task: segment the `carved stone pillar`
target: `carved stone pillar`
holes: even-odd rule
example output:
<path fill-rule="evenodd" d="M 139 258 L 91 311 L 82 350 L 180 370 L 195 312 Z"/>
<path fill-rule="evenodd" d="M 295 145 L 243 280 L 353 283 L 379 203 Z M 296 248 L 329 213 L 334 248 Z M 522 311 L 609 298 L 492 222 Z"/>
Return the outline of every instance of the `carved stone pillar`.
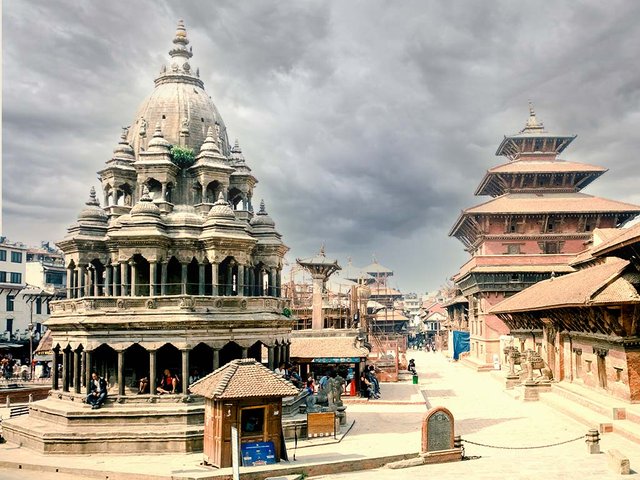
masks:
<path fill-rule="evenodd" d="M 269 276 L 268 285 L 268 291 L 269 289 L 268 295 L 273 297 L 277 296 L 276 293 L 276 267 L 271 267 L 270 266 L 268 278 Z"/>
<path fill-rule="evenodd" d="M 157 268 L 158 262 L 154 261 L 149 264 L 150 269 L 149 282 L 149 296 L 153 296 L 157 295 L 156 288 Z"/>
<path fill-rule="evenodd" d="M 248 348 L 244 347 L 242 347 L 241 354 L 241 358 L 244 359 L 248 358 Z"/>
<path fill-rule="evenodd" d="M 273 346 L 269 346 L 267 347 L 268 351 L 268 369 L 273 370 L 277 367 L 274 365 L 275 361 L 274 352 L 274 348 Z"/>
<path fill-rule="evenodd" d="M 62 351 L 62 390 L 68 393 L 69 389 L 69 378 L 68 374 L 69 360 L 69 352 L 68 348 L 63 350 Z"/>
<path fill-rule="evenodd" d="M 214 371 L 218 369 L 220 366 L 220 361 L 219 357 L 220 349 L 216 348 L 214 348 L 213 351 L 213 364 L 212 366 Z"/>
<path fill-rule="evenodd" d="M 129 262 L 129 265 L 131 269 L 131 276 L 130 280 L 131 286 L 131 296 L 137 296 L 136 279 L 137 281 L 137 266 L 136 264 L 133 260 Z"/>
<path fill-rule="evenodd" d="M 156 350 L 149 350 L 149 382 L 150 394 L 155 394 L 157 389 L 156 380 Z"/>
<path fill-rule="evenodd" d="M 276 297 L 280 297 L 282 296 L 281 279 L 281 269 L 277 269 L 276 272 Z"/>
<path fill-rule="evenodd" d="M 72 267 L 68 267 L 67 269 L 66 286 L 66 298 L 68 299 L 73 298 L 73 278 L 74 270 Z"/>
<path fill-rule="evenodd" d="M 74 352 L 73 376 L 73 380 L 74 392 L 78 394 L 81 393 L 81 351 L 78 347 Z"/>
<path fill-rule="evenodd" d="M 281 361 L 281 347 L 278 343 L 273 347 L 274 349 L 274 369 L 280 365 Z"/>
<path fill-rule="evenodd" d="M 112 265 L 112 294 L 114 297 L 121 296 L 120 279 L 120 270 L 117 263 Z"/>
<path fill-rule="evenodd" d="M 187 395 L 189 372 L 189 351 L 190 350 L 186 349 L 181 351 L 182 355 L 182 376 L 181 380 L 182 384 L 182 393 Z"/>
<path fill-rule="evenodd" d="M 226 277 L 226 282 L 224 287 L 225 289 L 225 295 L 230 296 L 232 295 L 233 289 L 233 266 L 231 261 L 230 261 L 227 266 Z"/>
<path fill-rule="evenodd" d="M 84 296 L 87 297 L 91 296 L 93 288 L 92 287 L 92 275 L 93 271 L 95 268 L 92 264 L 88 264 L 85 270 L 84 271 L 85 280 L 84 287 Z"/>
<path fill-rule="evenodd" d="M 91 350 L 87 350 L 85 353 L 85 382 L 86 392 L 88 395 L 91 384 L 92 364 L 92 359 L 93 355 Z"/>
<path fill-rule="evenodd" d="M 160 293 L 161 297 L 166 295 L 166 291 L 168 274 L 168 263 L 167 261 L 163 261 L 162 263 L 161 261 L 161 284 Z"/>
<path fill-rule="evenodd" d="M 112 277 L 113 269 L 111 265 L 106 266 L 105 274 L 105 278 L 104 295 L 108 297 L 113 295 L 113 291 L 112 284 L 113 280 Z"/>
<path fill-rule="evenodd" d="M 59 348 L 55 348 L 53 351 L 52 372 L 50 373 L 52 382 L 52 389 L 56 391 L 59 387 L 59 381 L 58 366 L 60 362 Z"/>
<path fill-rule="evenodd" d="M 86 266 L 83 265 L 78 268 L 78 276 L 77 274 L 78 282 L 78 286 L 77 291 L 78 293 L 76 298 L 80 298 L 84 296 L 85 294 L 86 270 Z"/>
<path fill-rule="evenodd" d="M 219 295 L 218 282 L 219 281 L 218 276 L 218 264 L 214 262 L 211 263 L 212 281 L 212 296 L 216 296 Z"/>
<path fill-rule="evenodd" d="M 199 276 L 198 293 L 201 297 L 205 295 L 205 265 L 206 264 L 203 263 L 199 264 Z"/>
<path fill-rule="evenodd" d="M 181 263 L 182 271 L 181 279 L 182 285 L 182 295 L 186 295 L 187 291 L 188 270 L 188 264 L 186 263 Z"/>
<path fill-rule="evenodd" d="M 122 261 L 120 264 L 120 276 L 121 284 L 120 290 L 121 296 L 128 296 L 129 294 L 128 266 L 127 261 Z"/>
<path fill-rule="evenodd" d="M 244 265 L 239 264 L 238 266 L 237 281 L 237 295 L 240 296 L 244 296 Z"/>
<path fill-rule="evenodd" d="M 102 278 L 99 278 L 99 274 L 98 270 L 94 266 L 91 270 L 91 271 L 93 275 L 93 296 L 98 298 L 99 294 L 99 289 L 101 285 L 102 281 Z"/>
<path fill-rule="evenodd" d="M 162 183 L 161 186 L 161 199 L 164 201 L 166 201 L 167 185 L 166 183 Z"/>
<path fill-rule="evenodd" d="M 120 349 L 117 353 L 117 367 L 118 395 L 124 396 L 125 392 L 125 387 L 124 364 L 124 351 Z"/>
<path fill-rule="evenodd" d="M 290 361 L 290 342 L 286 342 L 284 346 L 284 360 L 283 360 L 285 363 L 289 363 Z"/>

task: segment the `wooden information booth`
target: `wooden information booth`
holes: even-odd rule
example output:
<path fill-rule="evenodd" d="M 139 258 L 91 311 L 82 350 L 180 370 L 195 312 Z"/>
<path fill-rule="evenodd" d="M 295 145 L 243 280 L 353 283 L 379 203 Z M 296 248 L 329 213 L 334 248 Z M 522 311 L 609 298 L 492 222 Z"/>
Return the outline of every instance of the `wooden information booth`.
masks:
<path fill-rule="evenodd" d="M 298 389 L 289 382 L 268 369 L 253 359 L 239 359 L 229 363 L 191 385 L 189 390 L 194 394 L 206 397 L 205 405 L 204 458 L 206 463 L 220 468 L 231 467 L 232 461 L 231 429 L 234 425 L 238 431 L 240 447 L 272 442 L 275 461 L 279 461 L 281 457 L 282 429 L 282 397 L 298 395 Z M 260 459 L 254 460 L 256 465 L 267 460 Z"/>

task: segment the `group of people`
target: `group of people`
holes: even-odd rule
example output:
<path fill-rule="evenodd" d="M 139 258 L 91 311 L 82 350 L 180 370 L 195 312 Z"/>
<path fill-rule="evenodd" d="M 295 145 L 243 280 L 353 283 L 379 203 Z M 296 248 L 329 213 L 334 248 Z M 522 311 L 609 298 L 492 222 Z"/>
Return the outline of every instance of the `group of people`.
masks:
<path fill-rule="evenodd" d="M 287 363 L 282 362 L 274 371 L 275 374 L 281 376 L 289 381 L 294 384 L 297 388 L 302 389 L 305 385 L 302 379 L 298 373 L 294 365 Z"/>
<path fill-rule="evenodd" d="M 360 376 L 360 395 L 368 400 L 373 399 L 377 399 L 381 398 L 380 384 L 378 379 L 375 373 L 375 367 L 372 365 L 366 365 Z"/>
<path fill-rule="evenodd" d="M 106 380 L 98 375 L 97 372 L 92 372 L 89 388 L 89 392 L 86 398 L 86 403 L 91 405 L 93 409 L 98 409 L 103 405 L 106 400 L 108 392 L 108 384 Z M 156 389 L 156 394 L 173 394 L 181 392 L 181 382 L 178 376 L 172 373 L 170 369 L 165 369 Z M 150 385 L 148 377 L 144 377 L 140 379 L 138 387 L 138 394 L 142 394 L 149 393 Z M 193 369 L 189 378 L 189 384 L 197 381 L 200 377 L 197 369 Z"/>

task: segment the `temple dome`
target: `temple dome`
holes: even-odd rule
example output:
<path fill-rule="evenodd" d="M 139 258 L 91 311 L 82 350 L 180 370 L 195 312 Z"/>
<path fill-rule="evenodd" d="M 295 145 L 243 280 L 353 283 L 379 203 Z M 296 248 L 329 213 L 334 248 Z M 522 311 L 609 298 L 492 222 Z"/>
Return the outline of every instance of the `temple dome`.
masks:
<path fill-rule="evenodd" d="M 132 217 L 145 215 L 149 215 L 159 217 L 161 212 L 159 208 L 154 204 L 152 198 L 150 197 L 148 187 L 144 186 L 143 194 L 138 203 L 131 209 L 130 214 Z"/>
<path fill-rule="evenodd" d="M 144 149 L 152 134 L 154 125 L 160 124 L 165 139 L 172 145 L 181 145 L 192 148 L 197 154 L 207 135 L 207 127 L 218 123 L 220 127 L 221 149 L 225 156 L 230 150 L 225 124 L 215 105 L 205 90 L 203 83 L 199 77 L 199 71 L 190 66 L 191 50 L 186 48 L 188 41 L 184 24 L 180 22 L 173 42 L 176 46 L 169 52 L 171 57 L 169 66 L 164 66 L 155 81 L 156 87 L 138 108 L 129 133 L 129 142 L 135 151 L 139 153 L 141 145 Z"/>
<path fill-rule="evenodd" d="M 170 225 L 178 226 L 185 225 L 198 226 L 203 225 L 204 219 L 196 210 L 193 206 L 180 204 L 174 207 L 172 212 L 166 215 L 165 220 L 165 224 Z"/>
<path fill-rule="evenodd" d="M 106 213 L 99 205 L 94 187 L 91 187 L 90 192 L 90 196 L 89 200 L 85 203 L 86 207 L 79 213 L 78 217 L 78 221 L 82 222 L 91 221 L 95 221 L 100 222 L 107 223 L 108 219 L 108 215 Z"/>
<path fill-rule="evenodd" d="M 271 217 L 270 217 L 266 211 L 265 206 L 264 200 L 262 200 L 260 204 L 260 209 L 255 216 L 251 219 L 250 224 L 252 226 L 262 226 L 275 227 L 275 223 Z"/>
<path fill-rule="evenodd" d="M 214 204 L 209 212 L 207 216 L 208 219 L 224 219 L 235 220 L 236 218 L 234 213 L 231 207 L 227 201 L 225 201 L 223 196 L 220 192 L 218 199 Z"/>

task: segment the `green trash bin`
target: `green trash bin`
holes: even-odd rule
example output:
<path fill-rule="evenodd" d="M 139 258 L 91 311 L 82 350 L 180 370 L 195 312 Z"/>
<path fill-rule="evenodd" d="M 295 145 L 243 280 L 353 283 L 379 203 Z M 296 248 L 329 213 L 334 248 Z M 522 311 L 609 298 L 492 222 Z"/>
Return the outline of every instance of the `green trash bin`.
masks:
<path fill-rule="evenodd" d="M 419 378 L 417 374 L 416 376 L 415 373 L 412 378 L 413 384 L 418 384 L 419 382 L 418 383 Z"/>

